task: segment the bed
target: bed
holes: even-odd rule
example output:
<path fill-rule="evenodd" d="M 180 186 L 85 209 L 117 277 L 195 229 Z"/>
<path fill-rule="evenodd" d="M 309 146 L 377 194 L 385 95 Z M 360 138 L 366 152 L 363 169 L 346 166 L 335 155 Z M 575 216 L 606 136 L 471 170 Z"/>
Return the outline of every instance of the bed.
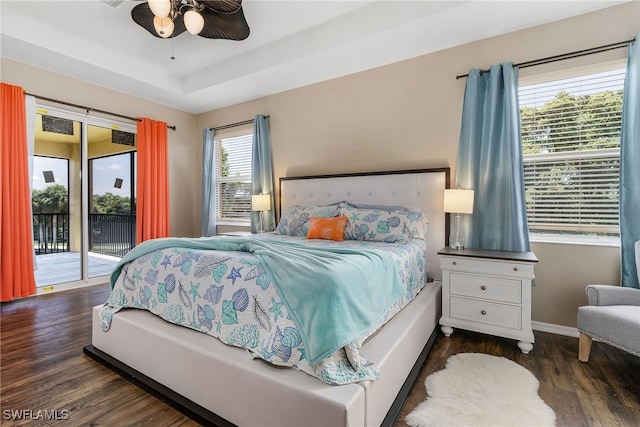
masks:
<path fill-rule="evenodd" d="M 447 223 L 442 207 L 442 195 L 449 182 L 449 168 L 436 169 L 280 178 L 280 224 L 294 228 L 295 222 L 289 214 L 300 206 L 335 207 L 348 214 L 376 209 L 382 205 L 423 212 L 429 223 L 425 239 L 416 239 L 395 254 L 392 265 L 407 265 L 417 262 L 400 281 L 403 288 L 380 303 L 384 313 L 367 326 L 365 336 L 359 324 L 357 340 L 348 327 L 337 328 L 337 340 L 317 348 L 307 337 L 314 335 L 313 329 L 295 328 L 302 315 L 294 305 L 295 295 L 278 287 L 278 295 L 284 295 L 274 309 L 274 295 L 259 296 L 252 291 L 259 287 L 269 288 L 264 278 L 288 275 L 269 268 L 270 275 L 244 274 L 254 280 L 247 287 L 235 286 L 235 278 L 245 265 L 245 274 L 257 265 L 254 258 L 231 259 L 238 245 L 251 244 L 257 257 L 281 250 L 279 233 L 248 238 L 216 238 L 217 251 L 212 256 L 191 247 L 175 249 L 172 238 L 164 247 L 154 247 L 132 258 L 154 263 L 162 273 L 163 298 L 167 299 L 168 290 L 186 306 L 194 306 L 192 312 L 176 314 L 172 311 L 164 318 L 184 326 L 173 324 L 151 313 L 154 298 L 136 288 L 136 307 L 146 303 L 145 310 L 124 308 L 128 305 L 105 311 L 104 305 L 93 307 L 92 344 L 85 347 L 85 353 L 162 398 L 203 424 L 219 425 L 336 426 L 393 425 L 437 333 L 437 323 L 440 316 L 440 273 L 437 252 L 445 244 Z M 185 259 L 201 277 L 216 277 L 214 267 L 219 267 L 233 291 L 226 296 L 219 294 L 214 282 L 201 284 L 184 272 Z M 140 281 L 159 282 L 155 273 L 136 268 L 133 261 L 114 273 L 126 290 L 127 278 L 137 275 Z M 248 312 L 276 333 L 277 340 L 270 335 L 258 335 L 256 326 L 239 334 L 238 319 Z M 168 276 L 161 263 L 173 257 L 174 261 L 179 258 L 185 284 Z M 331 251 L 334 243 L 318 239 L 311 250 Z M 370 251 L 355 239 L 347 242 L 348 250 Z M 374 230 L 356 228 L 355 232 L 374 237 Z M 131 296 L 116 296 L 109 299 L 128 301 Z M 222 310 L 216 313 L 206 306 L 215 304 Z M 395 214 L 389 223 L 397 226 L 399 216 Z M 195 301 L 199 296 L 208 295 L 205 302 Z M 284 254 L 284 258 L 296 258 L 294 252 Z M 231 324 L 235 327 L 226 334 L 224 327 Z M 327 361 L 328 368 L 316 369 Z M 246 348 L 235 347 L 240 340 Z M 316 319 L 320 314 L 316 311 L 310 317 Z M 210 338 L 209 332 L 220 339 Z M 366 305 L 379 304 L 373 300 Z M 426 257 L 423 267 L 419 262 Z"/>

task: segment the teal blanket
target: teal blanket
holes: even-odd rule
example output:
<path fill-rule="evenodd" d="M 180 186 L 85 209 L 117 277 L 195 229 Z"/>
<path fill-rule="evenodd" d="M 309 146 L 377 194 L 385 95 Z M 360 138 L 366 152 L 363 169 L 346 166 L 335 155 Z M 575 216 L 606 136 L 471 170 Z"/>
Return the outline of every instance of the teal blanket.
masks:
<path fill-rule="evenodd" d="M 249 237 L 232 237 L 218 236 L 206 238 L 165 238 L 146 241 L 137 246 L 125 255 L 111 274 L 111 287 L 115 283 L 124 264 L 150 252 L 170 247 L 210 250 L 243 251 L 251 253 L 256 256 L 269 275 L 300 333 L 311 365 L 315 364 L 361 336 L 370 334 L 387 309 L 403 295 L 404 287 L 401 281 L 399 267 L 384 250 L 346 248 L 338 245 L 320 248 L 307 246 L 303 241 L 282 241 Z"/>

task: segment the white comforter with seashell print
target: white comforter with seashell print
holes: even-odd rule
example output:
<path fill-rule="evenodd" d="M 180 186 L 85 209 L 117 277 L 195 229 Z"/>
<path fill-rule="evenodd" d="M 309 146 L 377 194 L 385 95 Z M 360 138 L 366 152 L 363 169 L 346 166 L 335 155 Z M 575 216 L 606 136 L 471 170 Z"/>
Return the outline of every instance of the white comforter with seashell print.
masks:
<path fill-rule="evenodd" d="M 332 242 L 271 234 L 264 234 L 254 238 L 303 244 L 315 248 L 341 247 L 354 249 L 375 247 L 388 253 L 399 271 L 404 291 L 400 298 L 376 317 L 378 321 L 364 334 L 316 363 L 312 364 L 299 326 L 291 315 L 277 288 L 257 256 L 249 252 L 204 249 L 172 246 L 156 249 L 122 264 L 118 275 L 114 274 L 111 295 L 100 311 L 101 327 L 107 333 L 113 315 L 123 308 L 134 308 L 147 310 L 170 322 L 214 336 L 227 344 L 247 349 L 251 355 L 275 365 L 293 367 L 330 384 L 345 384 L 365 380 L 379 379 L 379 372 L 375 365 L 361 356 L 358 350 L 366 338 L 409 303 L 424 286 L 426 276 L 425 245 L 423 240 L 412 240 L 408 243 L 393 243 L 356 241 Z"/>

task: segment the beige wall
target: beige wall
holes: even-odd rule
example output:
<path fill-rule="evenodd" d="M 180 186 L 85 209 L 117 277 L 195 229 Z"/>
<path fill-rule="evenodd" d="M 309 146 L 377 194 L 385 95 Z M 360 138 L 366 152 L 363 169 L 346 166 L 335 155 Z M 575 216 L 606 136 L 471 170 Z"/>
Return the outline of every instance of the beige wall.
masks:
<path fill-rule="evenodd" d="M 465 73 L 472 67 L 486 68 L 493 64 L 506 61 L 520 62 L 630 39 L 640 31 L 640 2 L 634 2 L 577 17 L 476 42 L 360 73 L 304 87 L 230 107 L 197 115 L 197 127 L 222 125 L 248 119 L 259 113 L 269 114 L 276 176 L 448 166 L 455 170 L 461 111 L 465 79 L 455 80 L 456 75 Z M 572 327 L 576 325 L 577 307 L 586 303 L 583 287 L 589 283 L 619 283 L 619 248 L 611 247 L 535 243 L 531 247 L 539 259 L 536 271 L 536 285 L 533 289 L 533 320 Z M 548 72 L 555 69 L 625 58 L 624 48 L 605 54 L 594 55 L 549 66 L 528 68 L 521 71 L 523 77 Z"/>
<path fill-rule="evenodd" d="M 171 234 L 175 236 L 198 236 L 200 227 L 201 131 L 203 127 L 220 125 L 246 120 L 259 113 L 269 114 L 276 177 L 290 175 L 449 166 L 455 171 L 463 93 L 465 81 L 455 79 L 456 74 L 464 74 L 472 67 L 484 68 L 502 61 L 519 62 L 629 39 L 640 31 L 640 2 L 634 2 L 574 18 L 476 42 L 360 73 L 324 82 L 196 116 L 100 87 L 4 59 L 1 64 L 2 81 L 24 87 L 27 92 L 131 116 L 145 116 L 177 126 L 177 131 L 169 131 L 171 211 Z M 589 283 L 619 283 L 619 248 L 536 243 L 531 246 L 540 261 L 536 269 L 536 285 L 533 289 L 533 320 L 567 326 L 575 326 L 578 306 L 587 303 L 583 287 Z M 521 76 L 537 74 L 560 68 L 624 58 L 624 48 L 607 54 L 589 56 L 578 60 L 522 70 Z"/>
<path fill-rule="evenodd" d="M 1 59 L 1 81 L 23 87 L 26 92 L 71 103 L 82 105 L 131 117 L 146 117 L 163 121 L 176 126 L 176 131 L 168 130 L 168 147 L 170 163 L 169 169 L 171 232 L 172 236 L 196 236 L 199 229 L 200 215 L 200 200 L 201 174 L 194 171 L 193 164 L 201 161 L 201 141 L 197 140 L 201 133 L 196 127 L 195 115 L 136 98 L 125 94 L 5 59 Z M 64 109 L 74 109 L 62 106 L 57 107 Z M 113 118 L 119 121 L 123 119 Z"/>

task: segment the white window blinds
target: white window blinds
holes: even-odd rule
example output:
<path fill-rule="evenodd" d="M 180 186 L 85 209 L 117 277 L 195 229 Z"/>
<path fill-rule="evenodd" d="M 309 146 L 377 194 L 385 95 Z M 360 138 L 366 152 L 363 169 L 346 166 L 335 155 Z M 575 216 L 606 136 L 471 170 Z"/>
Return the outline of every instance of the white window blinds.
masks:
<path fill-rule="evenodd" d="M 217 174 L 216 181 L 217 211 L 218 220 L 249 220 L 251 211 L 251 193 L 252 153 L 253 134 L 239 136 L 220 139 L 216 147 Z"/>
<path fill-rule="evenodd" d="M 520 87 L 519 91 L 524 167 L 525 190 L 529 228 L 534 233 L 597 235 L 619 235 L 618 197 L 620 136 L 622 103 L 625 69 Z"/>

